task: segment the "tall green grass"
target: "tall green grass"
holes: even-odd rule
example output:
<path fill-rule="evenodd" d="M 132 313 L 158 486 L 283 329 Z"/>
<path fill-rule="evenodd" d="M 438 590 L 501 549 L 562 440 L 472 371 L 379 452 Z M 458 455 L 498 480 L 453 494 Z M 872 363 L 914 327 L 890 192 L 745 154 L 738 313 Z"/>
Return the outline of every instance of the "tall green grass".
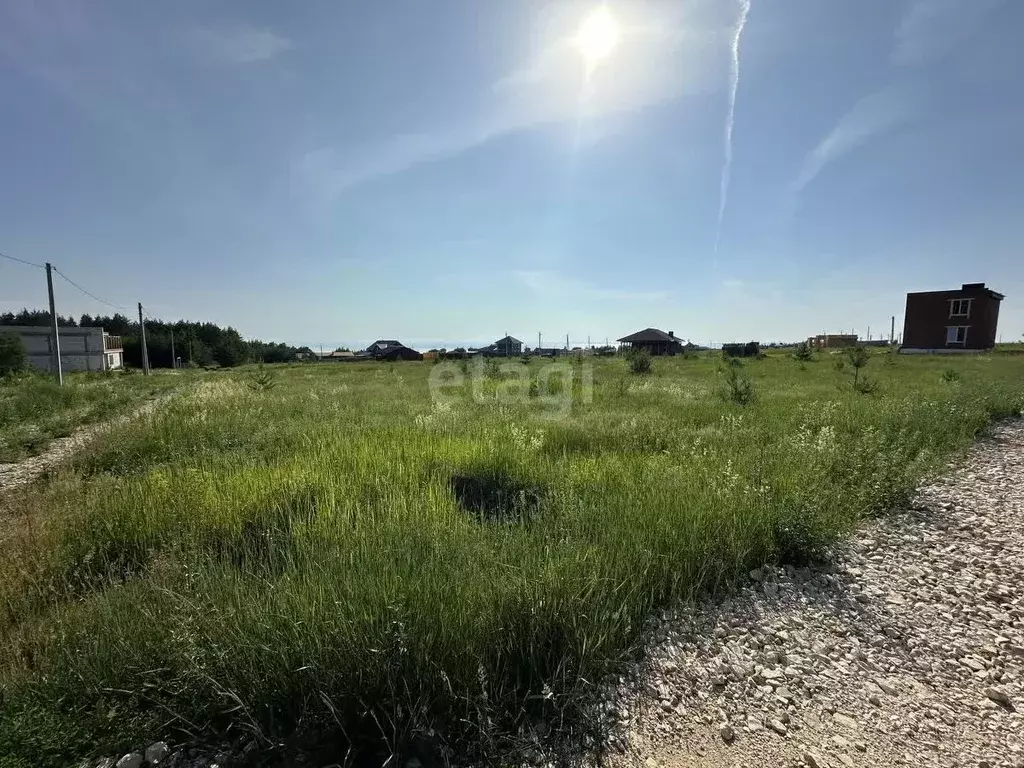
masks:
<path fill-rule="evenodd" d="M 874 358 L 867 368 L 879 388 L 864 395 L 830 364 L 772 357 L 743 366 L 757 397 L 740 406 L 724 396 L 719 360 L 655 360 L 651 376 L 631 376 L 622 360 L 595 361 L 593 397 L 578 398 L 569 418 L 553 419 L 538 398 L 502 399 L 498 374 L 489 376 L 473 399 L 469 382 L 434 401 L 427 386 L 430 364 L 305 366 L 277 369 L 274 387 L 262 391 L 246 386 L 247 372 L 209 375 L 195 391 L 90 446 L 62 473 L 11 500 L 0 579 L 0 752 L 11 766 L 59 762 L 172 732 L 211 737 L 248 730 L 270 741 L 341 756 L 435 751 L 447 744 L 480 759 L 521 745 L 523 728 L 542 719 L 588 736 L 590 699 L 637 655 L 645 621 L 662 605 L 728 589 L 738 575 L 765 561 L 810 562 L 864 517 L 902 503 L 921 477 L 939 468 L 995 418 L 1018 413 L 1024 403 L 1024 359 L 986 357 L 952 360 Z M 941 375 L 953 365 L 961 375 L 955 382 Z"/>
<path fill-rule="evenodd" d="M 118 374 L 76 373 L 66 375 L 64 386 L 59 386 L 52 377 L 31 373 L 0 379 L 0 462 L 13 462 L 42 452 L 54 438 L 70 436 L 77 428 L 128 412 L 146 398 L 170 389 L 181 382 L 173 376 L 144 377 Z"/>

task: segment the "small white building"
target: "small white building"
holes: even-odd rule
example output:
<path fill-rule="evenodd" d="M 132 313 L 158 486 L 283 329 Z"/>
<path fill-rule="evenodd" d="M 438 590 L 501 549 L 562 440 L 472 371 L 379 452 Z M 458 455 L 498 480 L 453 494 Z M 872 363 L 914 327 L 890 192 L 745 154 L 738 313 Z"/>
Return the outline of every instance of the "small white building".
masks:
<path fill-rule="evenodd" d="M 102 371 L 118 369 L 123 366 L 123 351 L 121 338 L 107 333 L 100 327 L 62 327 L 58 328 L 62 371 Z M 52 373 L 52 329 L 47 326 L 5 326 L 0 331 L 10 331 L 21 338 L 27 350 L 29 363 L 38 369 Z"/>

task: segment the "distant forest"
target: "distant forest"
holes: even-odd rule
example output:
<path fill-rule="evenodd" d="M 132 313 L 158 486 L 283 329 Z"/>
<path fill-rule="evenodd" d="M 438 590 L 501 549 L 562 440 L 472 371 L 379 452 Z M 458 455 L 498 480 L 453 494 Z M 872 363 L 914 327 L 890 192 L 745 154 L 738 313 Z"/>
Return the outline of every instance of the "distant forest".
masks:
<path fill-rule="evenodd" d="M 296 348 L 285 344 L 243 339 L 236 329 L 229 327 L 224 328 L 215 324 L 184 321 L 169 323 L 157 320 L 146 320 L 146 336 L 150 365 L 154 367 L 172 368 L 171 331 L 174 337 L 174 353 L 183 365 L 194 364 L 205 367 L 214 366 L 231 367 L 250 362 L 288 362 L 296 360 L 299 353 L 313 354 L 307 347 Z M 139 323 L 117 312 L 112 316 L 82 314 L 76 322 L 75 317 L 58 315 L 58 326 L 70 327 L 99 326 L 110 334 L 121 337 L 126 365 L 142 368 L 142 356 Z M 7 312 L 0 315 L 0 326 L 46 326 L 50 324 L 49 311 L 23 309 L 19 313 Z"/>

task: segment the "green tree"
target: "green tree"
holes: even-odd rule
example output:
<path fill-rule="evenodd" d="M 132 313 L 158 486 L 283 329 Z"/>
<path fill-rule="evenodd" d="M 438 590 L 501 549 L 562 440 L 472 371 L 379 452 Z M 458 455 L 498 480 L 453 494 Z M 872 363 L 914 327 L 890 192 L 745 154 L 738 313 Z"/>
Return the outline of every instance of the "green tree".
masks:
<path fill-rule="evenodd" d="M 26 369 L 28 365 L 27 351 L 21 338 L 13 332 L 2 332 L 0 336 L 0 378 Z"/>

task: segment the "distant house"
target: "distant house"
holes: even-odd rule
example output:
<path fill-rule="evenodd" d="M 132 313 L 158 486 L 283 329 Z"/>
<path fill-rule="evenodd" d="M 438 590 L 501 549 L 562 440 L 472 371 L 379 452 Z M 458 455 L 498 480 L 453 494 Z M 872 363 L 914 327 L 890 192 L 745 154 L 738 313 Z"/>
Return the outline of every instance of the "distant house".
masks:
<path fill-rule="evenodd" d="M 991 349 L 995 346 L 999 308 L 1004 295 L 986 287 L 984 283 L 968 283 L 955 290 L 908 293 L 901 352 L 961 352 Z"/>
<path fill-rule="evenodd" d="M 319 360 L 323 361 L 344 362 L 353 361 L 356 357 L 354 352 L 347 350 L 336 350 L 316 356 Z"/>
<path fill-rule="evenodd" d="M 656 328 L 648 328 L 617 340 L 623 350 L 644 350 L 653 355 L 673 355 L 682 352 L 682 344 L 675 336 L 673 330 L 666 333 Z"/>
<path fill-rule="evenodd" d="M 523 351 L 523 342 L 511 336 L 507 336 L 486 347 L 477 350 L 477 353 L 486 356 L 503 356 L 508 357 L 521 355 Z"/>
<path fill-rule="evenodd" d="M 422 360 L 423 356 L 421 353 L 404 345 L 396 340 L 378 340 L 369 346 L 361 356 L 383 361 L 408 360 Z"/>
<path fill-rule="evenodd" d="M 103 371 L 123 368 L 123 350 L 121 337 L 109 334 L 100 327 L 69 327 L 61 326 L 58 333 L 61 367 L 62 371 Z M 53 372 L 52 331 L 49 326 L 3 326 L 0 331 L 9 331 L 20 337 L 27 350 L 29 363 L 40 370 Z"/>
<path fill-rule="evenodd" d="M 807 342 L 809 346 L 820 349 L 829 348 L 837 348 L 839 349 L 858 346 L 858 336 L 854 334 L 819 334 L 819 335 L 808 338 Z"/>

